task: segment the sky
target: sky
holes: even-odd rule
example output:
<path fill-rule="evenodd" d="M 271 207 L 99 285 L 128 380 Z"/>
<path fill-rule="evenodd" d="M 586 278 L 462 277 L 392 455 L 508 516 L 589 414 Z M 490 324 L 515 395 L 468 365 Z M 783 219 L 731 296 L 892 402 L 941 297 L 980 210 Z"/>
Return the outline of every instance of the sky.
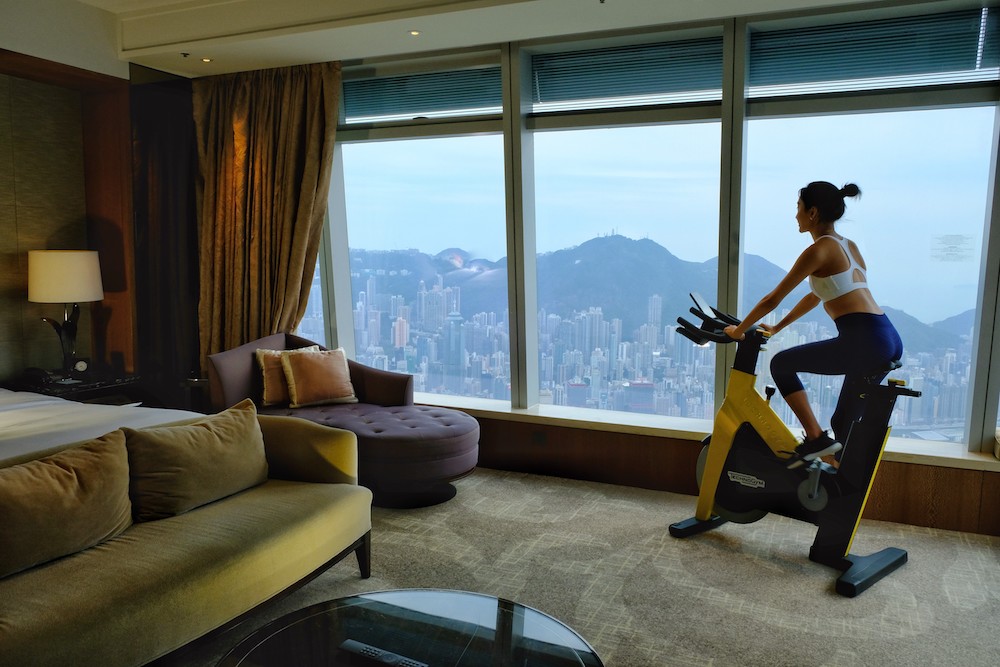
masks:
<path fill-rule="evenodd" d="M 787 270 L 811 239 L 798 233 L 794 217 L 799 188 L 814 180 L 857 183 L 864 193 L 859 200 L 851 200 L 837 231 L 857 242 L 869 267 L 869 283 L 878 301 L 930 323 L 975 307 L 988 189 L 990 151 L 996 111 L 990 107 L 762 120 L 751 120 L 747 133 L 744 251 L 762 256 Z M 537 251 L 548 252 L 580 244 L 594 237 L 615 233 L 636 239 L 649 237 L 683 260 L 702 262 L 717 255 L 719 204 L 719 122 L 664 126 L 540 132 L 534 134 Z M 349 245 L 367 249 L 417 249 L 431 254 L 457 246 L 492 262 L 506 255 L 502 137 L 496 135 L 475 136 L 344 144 Z"/>

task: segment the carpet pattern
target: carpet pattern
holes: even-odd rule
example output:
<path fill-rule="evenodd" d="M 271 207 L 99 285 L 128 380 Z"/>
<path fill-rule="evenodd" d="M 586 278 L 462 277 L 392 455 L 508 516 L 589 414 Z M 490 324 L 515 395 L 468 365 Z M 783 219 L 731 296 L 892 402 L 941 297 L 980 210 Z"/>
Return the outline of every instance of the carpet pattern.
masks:
<path fill-rule="evenodd" d="M 909 551 L 909 563 L 855 599 L 842 598 L 833 591 L 837 572 L 808 560 L 808 550 L 816 531 L 813 526 L 774 515 L 748 525 L 728 524 L 715 531 L 683 540 L 668 536 L 667 525 L 692 515 L 695 498 L 671 493 L 482 469 L 458 483 L 458 497 L 441 505 L 413 510 L 374 509 L 372 578 L 360 580 L 354 558 L 344 561 L 281 602 L 264 608 L 238 629 L 194 643 L 191 650 L 160 662 L 164 665 L 212 665 L 251 630 L 280 615 L 319 601 L 369 591 L 402 588 L 446 588 L 472 591 L 507 598 L 550 614 L 571 626 L 591 644 L 609 667 L 703 667 L 725 665 L 860 667 L 870 665 L 997 665 L 1000 659 L 1000 538 L 863 520 L 851 552 L 864 555 L 893 545 Z"/>

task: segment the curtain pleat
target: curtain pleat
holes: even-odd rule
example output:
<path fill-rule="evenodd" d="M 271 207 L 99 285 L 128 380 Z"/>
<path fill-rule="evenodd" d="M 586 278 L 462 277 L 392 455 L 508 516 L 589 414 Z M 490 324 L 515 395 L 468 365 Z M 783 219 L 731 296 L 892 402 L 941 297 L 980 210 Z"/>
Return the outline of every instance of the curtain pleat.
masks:
<path fill-rule="evenodd" d="M 328 193 L 339 101 L 340 63 L 319 64 L 257 71 L 199 79 L 194 82 L 194 109 L 199 155 L 198 189 L 200 275 L 199 324 L 202 364 L 206 356 L 272 333 L 294 330 L 304 315 L 320 243 Z"/>

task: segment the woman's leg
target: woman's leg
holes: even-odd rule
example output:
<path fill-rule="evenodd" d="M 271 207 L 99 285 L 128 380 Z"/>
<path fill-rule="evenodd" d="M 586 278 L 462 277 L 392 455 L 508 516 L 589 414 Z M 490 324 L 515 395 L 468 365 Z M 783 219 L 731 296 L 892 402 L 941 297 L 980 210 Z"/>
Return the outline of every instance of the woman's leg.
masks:
<path fill-rule="evenodd" d="M 803 372 L 826 375 L 838 375 L 846 372 L 842 367 L 847 352 L 839 338 L 830 339 L 801 345 L 781 351 L 773 357 L 770 366 L 772 377 L 780 393 L 801 424 L 804 431 L 806 440 L 813 440 L 822 435 L 823 431 L 811 407 L 808 396 L 798 376 L 798 372 Z"/>
<path fill-rule="evenodd" d="M 845 380 L 831 424 L 838 439 L 846 438 L 851 422 L 859 416 L 860 396 L 855 396 L 859 388 L 858 383 L 866 375 L 891 360 L 901 358 L 902 344 L 895 330 L 886 317 L 863 314 L 854 314 L 841 317 L 836 322 L 839 334 L 836 338 L 810 343 L 787 349 L 775 355 L 771 363 L 772 376 L 781 394 L 803 426 L 808 440 L 822 433 L 797 373 L 804 372 L 825 375 L 845 375 Z"/>
<path fill-rule="evenodd" d="M 811 407 L 807 393 L 804 389 L 793 392 L 783 398 L 798 419 L 804 430 L 806 440 L 812 440 L 819 437 L 823 431 Z"/>

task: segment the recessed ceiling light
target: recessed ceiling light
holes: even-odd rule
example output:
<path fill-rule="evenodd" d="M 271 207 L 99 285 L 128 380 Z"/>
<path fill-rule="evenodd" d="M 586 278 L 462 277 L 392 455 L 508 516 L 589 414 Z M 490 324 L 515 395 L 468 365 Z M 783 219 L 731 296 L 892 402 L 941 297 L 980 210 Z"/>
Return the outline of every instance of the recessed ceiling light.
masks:
<path fill-rule="evenodd" d="M 213 61 L 213 59 L 211 58 L 206 57 L 201 59 L 203 63 L 209 63 Z"/>
<path fill-rule="evenodd" d="M 412 30 L 409 30 L 408 33 L 409 35 L 414 37 L 419 36 L 422 34 L 420 30 L 414 30 L 416 29 Z"/>

